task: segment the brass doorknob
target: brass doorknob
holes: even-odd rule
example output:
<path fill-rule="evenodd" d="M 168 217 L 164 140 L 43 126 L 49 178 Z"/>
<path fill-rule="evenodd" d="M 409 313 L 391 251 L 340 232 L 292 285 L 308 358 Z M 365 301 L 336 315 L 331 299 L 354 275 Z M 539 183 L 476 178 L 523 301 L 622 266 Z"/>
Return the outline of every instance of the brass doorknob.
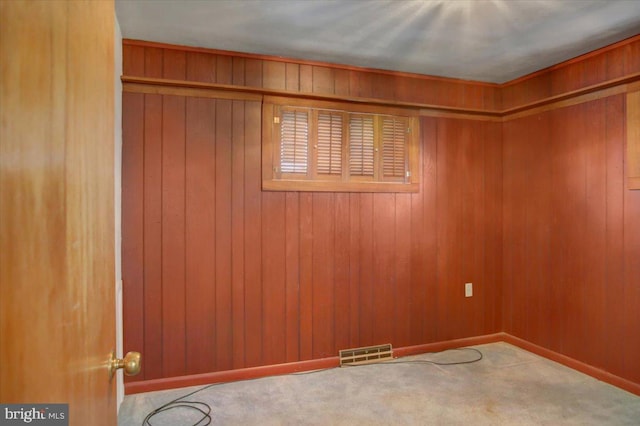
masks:
<path fill-rule="evenodd" d="M 115 352 L 111 352 L 111 357 L 109 363 L 109 374 L 110 380 L 115 374 L 116 370 L 122 368 L 125 375 L 130 376 L 136 375 L 140 372 L 141 366 L 141 354 L 138 352 L 128 352 L 124 358 L 120 359 L 115 357 Z"/>

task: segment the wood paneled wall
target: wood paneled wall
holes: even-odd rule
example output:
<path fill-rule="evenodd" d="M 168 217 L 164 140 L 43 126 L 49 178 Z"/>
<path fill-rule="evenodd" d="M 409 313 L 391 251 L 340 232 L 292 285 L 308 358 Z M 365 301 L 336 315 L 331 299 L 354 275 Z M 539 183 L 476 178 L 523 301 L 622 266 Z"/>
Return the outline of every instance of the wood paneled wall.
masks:
<path fill-rule="evenodd" d="M 228 84 L 312 93 L 368 97 L 487 111 L 487 120 L 466 116 L 421 117 L 421 187 L 416 194 L 384 194 L 265 192 L 260 191 L 260 105 L 259 101 L 211 99 L 173 95 L 130 93 L 124 94 L 123 237 L 125 300 L 125 350 L 143 350 L 146 362 L 137 381 L 335 356 L 340 348 L 391 342 L 396 348 L 502 331 L 640 384 L 640 313 L 640 191 L 628 191 L 625 185 L 625 82 L 638 78 L 640 36 L 614 46 L 501 86 L 399 75 L 306 63 L 125 41 L 124 75 Z M 474 298 L 463 298 L 463 283 L 474 282 Z M 574 96 L 595 85 L 606 89 L 578 99 Z M 573 102 L 551 103 L 574 95 Z"/>
<path fill-rule="evenodd" d="M 525 340 L 613 374 L 640 385 L 640 269 L 640 192 L 628 189 L 625 157 L 626 97 L 624 85 L 617 95 L 601 96 L 573 105 L 551 104 L 517 117 L 506 116 L 503 124 L 504 178 L 503 313 L 504 331 Z M 631 39 L 505 85 L 502 92 L 504 109 L 517 107 L 591 86 L 636 76 L 640 73 L 640 35 Z"/>
<path fill-rule="evenodd" d="M 504 122 L 504 324 L 505 332 L 640 384 L 640 191 L 627 190 L 624 167 L 625 117 L 625 94 L 567 107 L 552 110 Z"/>
<path fill-rule="evenodd" d="M 398 347 L 493 333 L 501 329 L 501 243 L 502 146 L 500 122 L 424 117 L 421 122 L 422 170 L 420 193 L 408 194 L 261 192 L 261 102 L 125 92 L 123 100 L 123 264 L 125 316 L 125 350 L 141 350 L 145 357 L 142 374 L 129 380 L 145 380 L 336 356 L 339 349 L 389 342 Z M 133 73 L 137 64 L 144 64 L 144 74 L 176 78 L 197 74 L 225 82 L 267 81 L 257 70 L 271 69 L 268 80 L 272 86 L 300 88 L 302 64 L 292 75 L 286 71 L 294 65 L 278 67 L 244 59 L 125 45 L 125 73 Z M 331 69 L 331 87 L 362 87 L 352 73 Z M 309 90 L 325 90 L 325 73 L 310 72 Z M 475 283 L 475 297 L 464 299 L 464 282 Z"/>
<path fill-rule="evenodd" d="M 638 74 L 640 70 L 640 36 L 636 36 L 622 42 L 606 47 L 571 60 L 502 85 L 500 90 L 501 106 L 503 111 L 519 108 L 551 98 L 560 96 L 592 86 L 604 84 Z"/>
<path fill-rule="evenodd" d="M 501 109 L 500 88 L 496 84 L 465 81 L 392 72 L 384 72 L 309 62 L 297 62 L 282 58 L 268 57 L 177 46 L 170 46 L 156 43 L 125 40 L 123 51 L 123 74 L 127 76 L 171 79 L 206 83 L 229 84 L 249 87 L 328 95 L 348 96 L 461 108 L 482 111 L 497 111 Z"/>

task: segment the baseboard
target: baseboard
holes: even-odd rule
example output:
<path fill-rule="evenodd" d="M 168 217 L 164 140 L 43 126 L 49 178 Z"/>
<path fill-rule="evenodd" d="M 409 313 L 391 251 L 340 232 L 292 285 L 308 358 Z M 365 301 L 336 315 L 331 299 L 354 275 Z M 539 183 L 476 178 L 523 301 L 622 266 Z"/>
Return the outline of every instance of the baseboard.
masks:
<path fill-rule="evenodd" d="M 401 357 L 432 352 L 438 352 L 451 349 L 503 341 L 503 333 L 498 333 L 494 334 L 486 335 L 450 340 L 430 343 L 412 346 L 402 347 L 393 349 L 394 357 Z"/>
<path fill-rule="evenodd" d="M 339 366 L 339 356 L 326 358 L 281 364 L 254 367 L 199 374 L 149 380 L 127 383 L 125 385 L 125 394 L 131 394 L 193 386 L 221 383 L 294 373 L 314 370 L 331 368 Z"/>
<path fill-rule="evenodd" d="M 640 396 L 640 384 L 636 383 L 615 375 L 606 371 L 574 359 L 567 356 L 506 333 L 500 333 L 503 341 L 543 357 L 559 363 L 588 375 L 599 380 L 625 390 L 634 394 Z"/>
<path fill-rule="evenodd" d="M 561 354 L 506 333 L 501 332 L 487 335 L 443 341 L 412 346 L 394 348 L 394 357 L 401 357 L 469 346 L 499 342 L 505 342 L 564 365 L 600 380 L 640 396 L 640 384 L 628 380 Z M 305 361 L 247 368 L 200 374 L 125 383 L 125 394 L 131 394 L 193 386 L 236 381 L 322 369 L 339 367 L 339 356 Z"/>
<path fill-rule="evenodd" d="M 208 373 L 132 382 L 125 384 L 125 394 L 129 395 L 138 393 L 194 386 L 243 380 L 329 368 L 339 367 L 339 356 L 326 358 L 289 363 L 238 369 Z M 394 356 L 399 357 L 468 346 L 502 341 L 502 333 L 458 339 L 398 348 L 394 348 Z"/>

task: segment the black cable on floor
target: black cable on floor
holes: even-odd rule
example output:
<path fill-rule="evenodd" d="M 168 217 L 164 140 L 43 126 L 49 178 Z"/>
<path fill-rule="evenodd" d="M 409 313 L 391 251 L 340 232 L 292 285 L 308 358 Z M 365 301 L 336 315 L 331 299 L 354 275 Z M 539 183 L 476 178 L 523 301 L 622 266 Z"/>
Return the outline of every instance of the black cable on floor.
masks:
<path fill-rule="evenodd" d="M 185 408 L 197 411 L 201 413 L 202 417 L 195 423 L 191 426 L 203 426 L 210 425 L 212 421 L 211 412 L 212 411 L 211 406 L 203 402 L 195 401 L 187 401 L 183 399 L 194 394 L 220 384 L 221 383 L 215 383 L 196 390 L 190 393 L 181 396 L 173 400 L 150 412 L 143 421 L 142 426 L 152 426 L 151 419 L 163 412 L 179 408 Z"/>
<path fill-rule="evenodd" d="M 477 349 L 473 348 L 457 348 L 450 350 L 463 351 L 472 351 L 478 354 L 478 357 L 474 359 L 464 361 L 452 362 L 439 362 L 427 360 L 396 360 L 383 363 L 385 364 L 389 364 L 412 363 L 420 363 L 438 365 L 445 366 L 452 365 L 456 365 L 469 364 L 478 362 L 483 359 L 483 355 L 481 351 Z"/>

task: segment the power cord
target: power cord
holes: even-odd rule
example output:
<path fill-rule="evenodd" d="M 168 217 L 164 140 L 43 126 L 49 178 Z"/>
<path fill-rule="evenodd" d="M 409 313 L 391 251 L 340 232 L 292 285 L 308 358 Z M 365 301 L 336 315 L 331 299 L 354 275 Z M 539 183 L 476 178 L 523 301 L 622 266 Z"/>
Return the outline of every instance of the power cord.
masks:
<path fill-rule="evenodd" d="M 464 361 L 452 362 L 436 362 L 436 361 L 417 359 L 419 360 L 404 360 L 400 361 L 396 360 L 381 363 L 384 364 L 399 364 L 404 363 L 409 364 L 413 363 L 422 364 L 430 364 L 443 366 L 458 365 L 469 364 L 478 362 L 483 359 L 483 355 L 481 351 L 477 349 L 473 348 L 458 348 L 454 349 L 449 350 L 464 351 L 471 351 L 477 353 L 478 357 L 474 359 Z M 443 353 L 447 351 L 438 352 L 438 353 Z"/>
<path fill-rule="evenodd" d="M 153 426 L 150 419 L 162 413 L 173 409 L 184 408 L 196 411 L 201 413 L 202 417 L 195 423 L 191 426 L 206 426 L 211 424 L 212 420 L 211 411 L 211 406 L 206 403 L 198 401 L 188 401 L 184 399 L 195 394 L 225 383 L 214 383 L 195 390 L 187 394 L 181 396 L 155 409 L 148 414 L 143 421 L 142 426 Z M 451 362 L 440 362 L 420 359 L 414 360 L 396 360 L 380 362 L 374 365 L 409 364 L 428 364 L 444 366 L 458 365 L 476 363 L 483 359 L 483 355 L 480 350 L 473 348 L 458 348 L 450 350 L 463 351 L 471 351 L 477 353 L 478 357 L 470 360 Z M 305 375 L 317 373 L 335 369 L 340 367 L 331 367 L 329 368 L 289 374 L 287 375 Z M 375 364 L 355 365 L 345 364 L 345 366 L 354 367 L 360 367 L 369 366 Z M 436 353 L 444 353 L 445 351 Z"/>
<path fill-rule="evenodd" d="M 142 426 L 153 426 L 150 420 L 154 417 L 166 411 L 179 408 L 186 408 L 200 412 L 203 416 L 192 426 L 205 426 L 211 424 L 212 420 L 211 413 L 211 406 L 203 402 L 195 401 L 188 401 L 183 399 L 186 398 L 197 393 L 218 385 L 222 383 L 215 383 L 198 389 L 190 393 L 181 396 L 155 409 L 148 414 L 143 421 Z"/>

